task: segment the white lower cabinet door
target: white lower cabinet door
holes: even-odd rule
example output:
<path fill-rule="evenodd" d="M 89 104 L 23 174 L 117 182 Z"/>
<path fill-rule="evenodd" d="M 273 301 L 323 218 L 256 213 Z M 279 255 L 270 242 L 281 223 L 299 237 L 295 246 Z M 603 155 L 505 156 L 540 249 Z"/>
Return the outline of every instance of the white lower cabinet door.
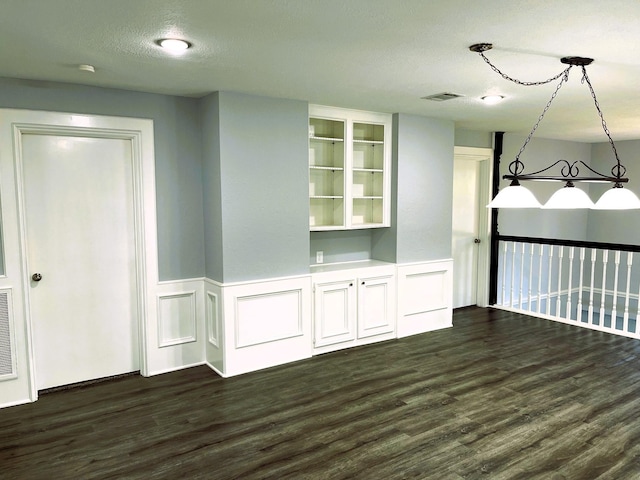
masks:
<path fill-rule="evenodd" d="M 315 348 L 355 340 L 356 334 L 356 318 L 357 314 L 356 307 L 356 279 L 347 280 L 328 283 L 319 283 L 315 285 L 314 292 Z"/>
<path fill-rule="evenodd" d="M 358 338 L 365 338 L 390 333 L 394 331 L 395 318 L 395 306 L 394 297 L 395 283 L 393 274 L 388 276 L 369 278 L 360 278 L 358 281 Z"/>

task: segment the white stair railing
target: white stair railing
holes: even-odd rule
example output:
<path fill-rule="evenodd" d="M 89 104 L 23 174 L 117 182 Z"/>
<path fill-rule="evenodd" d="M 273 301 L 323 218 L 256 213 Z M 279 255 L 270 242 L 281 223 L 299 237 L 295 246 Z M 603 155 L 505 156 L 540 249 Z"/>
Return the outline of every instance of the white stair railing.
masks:
<path fill-rule="evenodd" d="M 496 290 L 499 294 L 495 307 L 511 310 L 553 320 L 640 339 L 640 266 L 634 267 L 634 255 L 640 256 L 640 246 L 602 244 L 517 237 L 500 237 Z"/>

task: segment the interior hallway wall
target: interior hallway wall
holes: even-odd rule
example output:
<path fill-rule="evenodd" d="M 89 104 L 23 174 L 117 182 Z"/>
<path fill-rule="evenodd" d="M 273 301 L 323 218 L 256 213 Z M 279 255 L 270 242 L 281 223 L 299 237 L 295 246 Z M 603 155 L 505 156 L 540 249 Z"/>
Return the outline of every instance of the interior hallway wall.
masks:
<path fill-rule="evenodd" d="M 0 108 L 13 108 L 153 119 L 155 143 L 157 222 L 159 276 L 160 280 L 195 278 L 204 276 L 204 247 L 202 187 L 201 144 L 198 103 L 197 99 L 59 83 L 0 78 Z"/>
<path fill-rule="evenodd" d="M 454 127 L 453 122 L 414 115 L 394 114 L 393 157 L 392 228 L 380 229 L 373 234 L 372 249 L 374 258 L 399 263 L 421 262 L 451 258 L 453 171 Z"/>
<path fill-rule="evenodd" d="M 228 92 L 217 92 L 202 99 L 202 131 L 204 146 L 206 259 L 206 277 L 224 283 L 309 274 L 308 135 L 308 104 L 302 101 L 272 98 Z"/>

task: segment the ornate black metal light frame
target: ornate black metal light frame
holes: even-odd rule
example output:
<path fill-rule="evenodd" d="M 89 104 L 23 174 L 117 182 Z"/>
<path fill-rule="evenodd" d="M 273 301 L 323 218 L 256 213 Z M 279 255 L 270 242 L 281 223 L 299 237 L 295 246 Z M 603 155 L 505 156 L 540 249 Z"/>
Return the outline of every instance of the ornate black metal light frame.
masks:
<path fill-rule="evenodd" d="M 537 82 L 526 82 L 515 79 L 505 74 L 492 64 L 484 53 L 494 47 L 489 43 L 480 43 L 469 46 L 470 50 L 479 54 L 488 65 L 505 79 L 524 86 L 535 86 L 547 84 L 556 80 L 560 80 L 556 88 L 513 161 L 508 166 L 509 174 L 503 175 L 503 179 L 511 180 L 511 186 L 520 186 L 520 181 L 557 181 L 564 182 L 566 187 L 574 187 L 574 182 L 604 182 L 612 183 L 615 189 L 622 188 L 622 184 L 630 181 L 626 176 L 626 169 L 620 161 L 616 147 L 606 123 L 594 90 L 585 68 L 593 62 L 592 58 L 579 57 L 575 56 L 561 58 L 561 63 L 568 65 L 562 72 L 546 80 Z M 600 173 L 582 161 L 569 162 L 568 160 L 561 159 L 543 169 L 533 172 L 525 172 L 525 167 L 520 158 L 563 84 L 568 81 L 570 71 L 574 66 L 582 69 L 582 82 L 587 84 L 596 109 L 601 121 L 602 127 L 612 149 L 616 162 L 609 174 Z M 640 208 L 640 201 L 635 204 L 632 198 L 628 205 L 619 207 L 600 207 L 596 206 L 591 208 Z M 552 175 L 551 171 L 559 166 L 560 175 Z M 583 166 L 588 172 L 587 176 L 581 175 L 580 171 Z M 629 192 L 631 196 L 637 199 L 633 193 Z"/>

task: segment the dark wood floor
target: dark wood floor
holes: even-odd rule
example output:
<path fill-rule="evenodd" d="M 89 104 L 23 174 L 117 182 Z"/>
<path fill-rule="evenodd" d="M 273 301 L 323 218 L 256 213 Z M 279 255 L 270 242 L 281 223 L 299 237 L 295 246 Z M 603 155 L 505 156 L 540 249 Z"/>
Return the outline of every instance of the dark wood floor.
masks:
<path fill-rule="evenodd" d="M 304 361 L 224 380 L 204 366 L 150 378 L 134 376 L 42 395 L 37 403 L 0 410 L 0 479 L 90 479 L 94 478 L 159 479 L 408 479 L 640 479 L 640 342 L 511 313 L 474 307 L 455 311 L 454 328 L 324 355 Z"/>

